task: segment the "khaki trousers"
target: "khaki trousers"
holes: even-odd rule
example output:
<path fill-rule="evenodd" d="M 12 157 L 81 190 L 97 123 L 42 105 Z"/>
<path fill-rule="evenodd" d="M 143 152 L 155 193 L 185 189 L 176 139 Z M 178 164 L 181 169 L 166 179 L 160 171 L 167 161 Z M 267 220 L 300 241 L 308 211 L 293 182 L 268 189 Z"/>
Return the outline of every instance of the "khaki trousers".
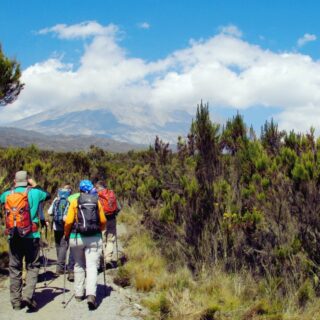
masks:
<path fill-rule="evenodd" d="M 75 263 L 74 270 L 74 282 L 75 296 L 80 297 L 84 295 L 86 289 L 86 295 L 92 295 L 96 296 L 97 282 L 97 278 L 98 272 L 97 267 L 100 256 L 102 252 L 102 240 L 101 235 L 97 236 L 83 236 L 80 238 L 70 239 L 70 249 L 73 255 Z"/>
<path fill-rule="evenodd" d="M 107 220 L 106 235 L 106 241 L 105 258 L 104 256 L 105 260 L 106 263 L 111 262 L 113 255 L 114 245 L 116 237 L 116 219 L 109 219 L 111 220 Z"/>

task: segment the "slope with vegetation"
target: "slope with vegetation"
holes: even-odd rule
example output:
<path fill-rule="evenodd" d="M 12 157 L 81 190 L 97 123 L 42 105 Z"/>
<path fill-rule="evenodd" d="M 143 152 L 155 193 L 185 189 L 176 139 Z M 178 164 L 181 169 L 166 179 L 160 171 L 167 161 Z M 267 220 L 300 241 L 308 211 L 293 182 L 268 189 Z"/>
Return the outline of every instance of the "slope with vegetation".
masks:
<path fill-rule="evenodd" d="M 156 138 L 154 146 L 145 151 L 112 154 L 94 146 L 87 152 L 59 153 L 51 151 L 42 151 L 34 147 L 0 149 L 0 172 L 2 189 L 9 187 L 15 171 L 22 168 L 29 171 L 42 186 L 53 194 L 61 184 L 69 181 L 75 188 L 80 178 L 105 179 L 129 208 L 122 217 L 131 227 L 126 240 L 128 262 L 120 268 L 115 280 L 120 284 L 135 286 L 137 290 L 146 292 L 143 302 L 151 311 L 150 318 L 163 319 L 319 319 L 320 309 L 320 292 L 319 275 L 320 253 L 319 247 L 320 231 L 319 185 L 320 181 L 320 140 L 315 138 L 313 128 L 306 134 L 280 131 L 274 121 L 266 122 L 258 139 L 252 128 L 248 129 L 238 113 L 221 128 L 210 120 L 208 106 L 201 103 L 187 139 L 178 138 L 177 152 L 173 153 L 167 144 Z"/>

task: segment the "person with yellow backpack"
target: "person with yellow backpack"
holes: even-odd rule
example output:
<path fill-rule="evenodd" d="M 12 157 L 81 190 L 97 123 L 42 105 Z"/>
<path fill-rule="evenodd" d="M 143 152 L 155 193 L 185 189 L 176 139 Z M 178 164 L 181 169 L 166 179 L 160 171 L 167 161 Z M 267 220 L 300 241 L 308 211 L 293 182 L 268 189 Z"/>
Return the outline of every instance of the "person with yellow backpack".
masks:
<path fill-rule="evenodd" d="M 102 250 L 102 232 L 106 226 L 106 220 L 102 206 L 99 201 L 98 196 L 95 192 L 92 192 L 93 188 L 91 181 L 87 180 L 82 180 L 79 185 L 80 193 L 78 197 L 71 200 L 64 226 L 64 233 L 66 241 L 69 241 L 71 251 L 75 261 L 74 272 L 74 279 L 75 299 L 79 302 L 85 299 L 86 295 L 89 310 L 93 310 L 97 308 L 96 297 L 97 286 L 98 264 Z M 84 285 L 86 278 L 86 286 Z"/>
<path fill-rule="evenodd" d="M 4 206 L 5 213 L 6 233 L 9 243 L 9 266 L 10 288 L 10 300 L 14 310 L 20 310 L 26 305 L 31 312 L 37 310 L 37 304 L 33 297 L 37 281 L 40 268 L 40 236 L 39 227 L 40 221 L 38 213 L 39 204 L 43 201 L 49 200 L 50 194 L 38 188 L 36 183 L 33 179 L 29 177 L 26 171 L 19 171 L 15 173 L 14 187 L 2 193 L 0 197 L 0 201 Z M 23 291 L 22 273 L 23 259 L 25 258 L 27 274 L 26 279 L 26 285 Z"/>

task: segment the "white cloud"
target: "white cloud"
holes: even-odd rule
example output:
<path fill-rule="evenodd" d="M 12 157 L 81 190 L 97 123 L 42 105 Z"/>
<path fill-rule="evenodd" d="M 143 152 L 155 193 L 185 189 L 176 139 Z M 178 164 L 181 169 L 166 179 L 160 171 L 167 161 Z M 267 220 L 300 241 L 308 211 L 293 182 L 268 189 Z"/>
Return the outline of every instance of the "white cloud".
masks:
<path fill-rule="evenodd" d="M 206 40 L 192 41 L 187 48 L 173 52 L 164 59 L 148 62 L 139 58 L 128 57 L 125 48 L 121 47 L 117 41 L 117 27 L 113 25 L 103 26 L 95 22 L 90 22 L 73 26 L 53 27 L 49 30 L 67 38 L 90 36 L 94 37 L 86 46 L 77 68 L 63 62 L 63 57 L 53 58 L 41 63 L 34 64 L 23 71 L 22 80 L 26 85 L 19 98 L 13 105 L 2 110 L 2 122 L 16 120 L 41 112 L 53 114 L 61 114 L 78 110 L 103 108 L 112 112 L 122 124 L 130 124 L 138 129 L 132 134 L 137 142 L 137 132 L 145 132 L 141 137 L 142 143 L 146 138 L 146 132 L 150 132 L 153 139 L 157 126 L 164 125 L 172 118 L 172 114 L 179 110 L 194 114 L 196 106 L 201 99 L 208 101 L 211 107 L 245 109 L 256 106 L 281 108 L 282 112 L 275 116 L 281 128 L 306 130 L 311 126 L 320 127 L 320 62 L 296 52 L 280 53 L 263 49 L 240 38 L 236 31 L 226 34 L 226 29 Z M 93 28 L 81 28 L 90 24 Z"/>
<path fill-rule="evenodd" d="M 304 35 L 304 36 L 298 39 L 297 44 L 300 48 L 301 47 L 308 43 L 308 42 L 312 42 L 316 40 L 317 39 L 316 35 L 307 33 L 305 34 Z"/>
<path fill-rule="evenodd" d="M 139 23 L 138 26 L 139 28 L 144 29 L 150 29 L 151 25 L 147 22 L 141 22 L 143 23 Z"/>
<path fill-rule="evenodd" d="M 111 24 L 105 27 L 94 21 L 88 21 L 69 26 L 65 24 L 59 24 L 53 27 L 41 29 L 38 33 L 43 35 L 45 34 L 52 33 L 57 34 L 59 38 L 64 39 L 68 39 L 85 38 L 95 36 L 108 36 L 106 35 L 112 36 L 116 33 L 118 29 L 115 25 Z"/>

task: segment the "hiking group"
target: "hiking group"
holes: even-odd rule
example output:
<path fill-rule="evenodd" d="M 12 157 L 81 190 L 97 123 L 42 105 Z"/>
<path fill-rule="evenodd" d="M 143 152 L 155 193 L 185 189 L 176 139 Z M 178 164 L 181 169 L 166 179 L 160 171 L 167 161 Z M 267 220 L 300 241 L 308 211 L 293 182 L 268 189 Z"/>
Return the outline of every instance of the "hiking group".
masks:
<path fill-rule="evenodd" d="M 76 193 L 72 193 L 71 185 L 66 184 L 58 190 L 57 195 L 52 202 L 48 210 L 48 214 L 51 219 L 54 236 L 57 258 L 56 275 L 65 275 L 68 270 L 68 281 L 74 281 L 74 293 L 76 301 L 87 299 L 89 311 L 97 308 L 96 298 L 97 286 L 97 278 L 102 256 L 103 264 L 103 269 L 113 267 L 112 259 L 114 243 L 116 239 L 116 215 L 121 209 L 113 191 L 106 188 L 106 184 L 102 181 L 98 181 L 94 186 L 90 180 L 82 180 Z M 43 211 L 43 202 L 50 199 L 50 194 L 39 187 L 33 179 L 29 177 L 26 171 L 18 171 L 15 175 L 13 187 L 2 193 L 0 197 L 0 201 L 4 206 L 6 227 L 5 232 L 8 237 L 9 249 L 10 300 L 14 310 L 20 310 L 26 306 L 31 311 L 37 311 L 37 303 L 34 298 L 34 294 L 40 268 L 40 225 L 47 226 Z M 23 291 L 22 271 L 24 258 L 26 270 L 26 283 Z M 104 230 L 106 234 L 106 250 L 104 250 L 103 237 Z M 69 250 L 69 256 L 67 264 L 67 254 Z M 65 278 L 64 280 L 64 293 L 65 291 Z"/>

